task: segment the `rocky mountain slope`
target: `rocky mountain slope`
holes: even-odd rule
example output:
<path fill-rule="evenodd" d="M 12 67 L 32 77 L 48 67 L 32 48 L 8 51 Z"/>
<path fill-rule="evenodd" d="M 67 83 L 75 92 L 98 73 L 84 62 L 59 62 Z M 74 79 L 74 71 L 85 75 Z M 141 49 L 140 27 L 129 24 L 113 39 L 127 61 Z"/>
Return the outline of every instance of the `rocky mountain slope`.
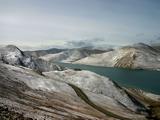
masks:
<path fill-rule="evenodd" d="M 121 104 L 122 105 L 134 111 L 136 111 L 138 109 L 137 107 L 125 92 L 123 89 L 122 89 L 117 85 L 107 78 L 102 76 L 98 75 L 95 73 L 89 71 L 81 70 L 83 71 L 66 70 L 64 71 L 59 72 L 55 71 L 53 71 L 42 73 L 45 75 L 53 79 L 61 80 L 62 81 L 66 82 L 70 84 L 72 84 L 84 90 L 86 90 L 92 92 L 96 94 L 99 94 L 115 100 Z"/>
<path fill-rule="evenodd" d="M 105 119 L 105 115 L 104 114 L 99 112 L 91 107 L 80 99 L 69 85 L 66 84 L 61 82 L 57 82 L 56 80 L 47 79 L 42 76 L 41 76 L 34 72 L 25 68 L 21 68 L 3 64 L 1 64 L 0 67 L 0 106 L 3 108 L 7 108 L 9 112 L 14 112 L 19 114 L 26 118 L 30 118 L 40 120 L 59 120 L 66 119 L 64 120 L 77 119 L 91 119 L 89 120 L 96 119 Z M 14 116 L 10 116 L 11 118 Z"/>
<path fill-rule="evenodd" d="M 152 47 L 145 44 L 139 43 L 141 44 L 135 44 L 137 45 L 123 47 L 115 50 L 100 54 L 92 55 L 83 59 L 79 60 L 73 63 L 80 64 L 95 65 L 99 66 L 114 67 L 130 68 L 147 69 L 160 69 L 160 52 L 156 49 L 152 48 Z M 100 58 L 102 59 L 99 59 Z"/>
<path fill-rule="evenodd" d="M 92 50 L 80 48 L 78 49 L 71 49 L 55 54 L 49 54 L 39 57 L 42 59 L 47 61 L 58 62 L 73 62 L 86 57 L 92 55 L 90 54 L 94 54 L 103 53 L 105 51 L 99 50 Z"/>
<path fill-rule="evenodd" d="M 75 87 L 59 79 L 58 77 L 50 79 L 40 75 L 34 72 L 30 69 L 22 67 L 17 67 L 1 63 L 0 66 L 0 107 L 4 109 L 7 108 L 9 112 L 13 112 L 22 115 L 26 118 L 29 118 L 41 120 L 45 119 L 48 120 L 58 120 L 66 119 L 64 120 L 76 119 L 97 120 L 104 119 L 102 120 L 117 119 L 122 119 L 127 120 L 132 119 L 141 119 L 139 120 L 145 119 L 145 115 L 141 111 L 145 109 L 134 102 L 130 97 L 128 97 L 124 90 L 118 87 L 113 83 L 106 78 L 106 85 L 100 78 L 101 83 L 97 86 L 107 85 L 106 87 L 105 94 L 101 93 L 104 88 L 100 89 L 100 87 L 96 88 L 96 86 L 94 81 L 98 81 L 100 76 L 94 74 L 86 71 L 82 71 L 83 77 L 78 76 L 79 73 L 76 74 L 74 72 L 67 73 L 63 72 L 64 75 L 71 77 L 70 74 L 75 74 L 72 79 L 81 79 L 81 86 L 85 84 L 86 79 L 83 84 L 82 79 L 87 76 L 90 82 L 93 79 L 92 85 L 89 85 L 82 90 L 75 86 Z M 86 89 L 92 86 L 92 88 Z M 61 75 L 61 71 L 57 71 L 60 72 Z"/>
<path fill-rule="evenodd" d="M 17 47 L 12 45 L 8 45 L 8 46 L 1 48 L 0 49 L 0 61 L 8 64 L 14 65 L 18 65 L 30 68 L 36 71 L 42 72 L 43 71 L 58 70 L 64 69 L 62 68 L 57 65 L 55 65 L 53 64 L 40 59 L 35 58 L 28 55 L 25 55 L 23 51 L 22 51 L 18 48 Z"/>

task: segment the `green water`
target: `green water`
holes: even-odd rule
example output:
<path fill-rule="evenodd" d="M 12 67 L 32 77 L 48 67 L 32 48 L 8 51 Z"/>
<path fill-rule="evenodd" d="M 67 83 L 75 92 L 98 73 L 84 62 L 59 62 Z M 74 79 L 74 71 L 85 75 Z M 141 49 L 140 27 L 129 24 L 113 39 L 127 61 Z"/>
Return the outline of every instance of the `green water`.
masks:
<path fill-rule="evenodd" d="M 79 68 L 77 69 L 88 70 L 94 72 L 100 75 L 108 77 L 112 80 L 119 84 L 121 86 L 133 88 L 139 88 L 143 90 L 157 94 L 160 94 L 160 71 L 156 71 L 142 70 L 133 70 L 120 68 L 116 68 L 102 67 L 97 66 L 81 65 L 77 64 L 63 63 L 55 63 L 62 66 L 74 69 Z"/>

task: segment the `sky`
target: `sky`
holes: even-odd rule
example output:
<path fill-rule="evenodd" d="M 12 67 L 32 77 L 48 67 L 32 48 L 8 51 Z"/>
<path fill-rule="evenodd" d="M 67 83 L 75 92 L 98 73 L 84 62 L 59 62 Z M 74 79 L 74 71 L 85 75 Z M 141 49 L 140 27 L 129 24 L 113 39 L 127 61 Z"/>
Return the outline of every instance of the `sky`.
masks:
<path fill-rule="evenodd" d="M 0 0 L 0 45 L 13 44 L 24 48 L 37 47 L 50 47 L 55 46 L 60 47 L 64 46 L 66 47 L 75 46 L 84 46 L 99 45 L 125 45 L 132 44 L 140 42 L 147 43 L 160 43 L 160 0 Z"/>

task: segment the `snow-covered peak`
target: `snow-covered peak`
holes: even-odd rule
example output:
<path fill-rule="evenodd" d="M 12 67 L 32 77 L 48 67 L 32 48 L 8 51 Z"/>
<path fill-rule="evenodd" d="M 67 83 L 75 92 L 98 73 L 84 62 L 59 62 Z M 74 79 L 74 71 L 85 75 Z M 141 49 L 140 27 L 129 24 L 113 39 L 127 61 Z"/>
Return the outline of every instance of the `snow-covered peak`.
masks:
<path fill-rule="evenodd" d="M 83 64 L 94 65 L 98 66 L 115 67 L 132 68 L 152 69 L 159 69 L 160 67 L 160 53 L 155 49 L 150 46 L 143 44 L 137 44 L 139 45 L 131 46 L 126 46 L 112 51 L 100 54 L 98 54 L 92 55 L 77 61 L 74 63 Z M 100 58 L 102 59 L 99 59 Z"/>
<path fill-rule="evenodd" d="M 9 64 L 13 64 L 12 65 L 14 64 L 17 65 L 21 64 L 20 58 L 21 60 L 23 57 L 23 52 L 15 46 L 13 45 L 9 45 L 0 49 L 0 56 L 1 58 L 0 59 L 4 62 Z"/>
<path fill-rule="evenodd" d="M 21 51 L 18 47 L 17 47 L 13 45 L 7 45 L 5 48 L 9 51 L 13 51 L 11 52 L 16 51 L 22 52 Z"/>
<path fill-rule="evenodd" d="M 43 71 L 47 71 L 54 70 L 54 69 L 59 70 L 60 67 L 53 64 L 40 59 L 34 58 L 28 55 L 26 55 L 17 47 L 13 45 L 8 45 L 8 46 L 1 48 L 0 49 L 0 61 L 1 61 L 8 64 L 13 65 L 17 65 L 27 67 L 39 72 Z"/>
<path fill-rule="evenodd" d="M 69 49 L 71 50 L 67 50 L 59 53 L 53 54 L 49 54 L 39 57 L 42 59 L 47 61 L 58 62 L 73 62 L 86 57 L 91 55 L 92 54 L 102 53 L 105 52 L 101 50 L 97 50 L 81 49 Z"/>
<path fill-rule="evenodd" d="M 121 48 L 128 48 L 128 49 L 132 48 L 145 51 L 148 52 L 148 51 L 151 52 L 158 52 L 155 48 L 147 44 L 143 43 L 137 43 L 129 46 L 125 46 Z"/>

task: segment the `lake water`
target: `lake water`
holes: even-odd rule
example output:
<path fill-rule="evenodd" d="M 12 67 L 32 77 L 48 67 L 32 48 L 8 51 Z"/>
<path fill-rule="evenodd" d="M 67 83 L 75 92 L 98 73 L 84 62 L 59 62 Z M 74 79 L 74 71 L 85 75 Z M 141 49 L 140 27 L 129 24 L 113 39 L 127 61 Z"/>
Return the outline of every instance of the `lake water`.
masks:
<path fill-rule="evenodd" d="M 121 86 L 133 88 L 139 88 L 146 91 L 158 94 L 160 94 L 160 71 L 156 71 L 142 70 L 134 70 L 119 68 L 100 67 L 98 66 L 82 65 L 78 64 L 62 63 L 55 63 L 62 66 L 74 69 L 78 69 L 87 70 L 94 72 L 100 75 L 108 77 L 112 80 L 119 84 Z"/>

